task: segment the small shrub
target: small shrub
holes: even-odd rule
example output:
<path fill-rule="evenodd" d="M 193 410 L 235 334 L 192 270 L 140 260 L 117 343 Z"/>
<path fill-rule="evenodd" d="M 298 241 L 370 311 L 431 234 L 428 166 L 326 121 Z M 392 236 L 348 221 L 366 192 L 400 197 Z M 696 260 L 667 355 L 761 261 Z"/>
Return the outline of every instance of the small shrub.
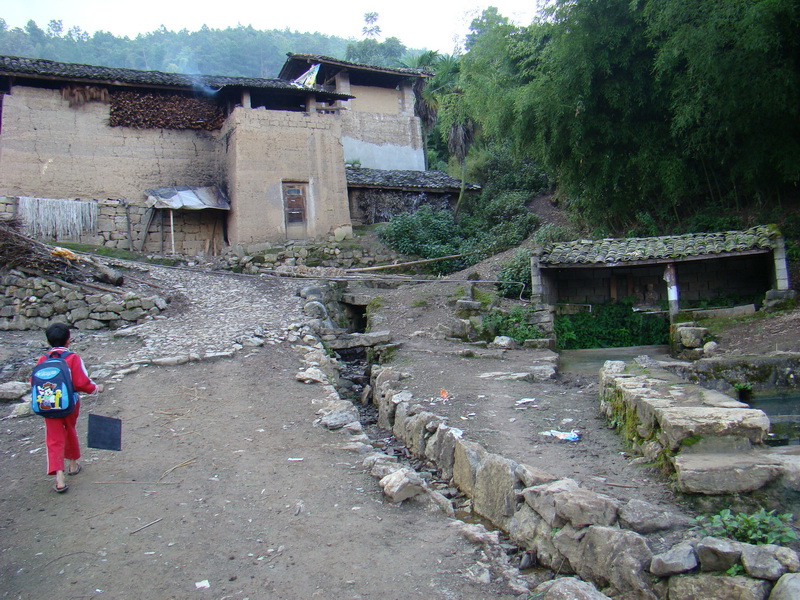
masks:
<path fill-rule="evenodd" d="M 492 311 L 483 318 L 481 334 L 488 339 L 497 336 L 504 336 L 511 337 L 520 344 L 529 339 L 541 338 L 543 334 L 539 327 L 531 322 L 532 312 L 530 308 L 517 305 L 507 312 L 496 310 Z"/>
<path fill-rule="evenodd" d="M 498 290 L 504 297 L 515 298 L 519 297 L 522 291 L 522 297 L 530 298 L 531 292 L 531 267 L 530 263 L 531 251 L 524 249 L 519 249 L 514 255 L 512 259 L 504 264 L 498 274 L 498 280 L 509 283 L 498 284 Z M 525 284 L 524 289 L 516 282 L 521 282 Z"/>
<path fill-rule="evenodd" d="M 726 537 L 738 541 L 754 544 L 785 544 L 799 539 L 792 525 L 793 515 L 789 513 L 778 515 L 775 510 L 768 512 L 762 507 L 760 510 L 750 515 L 743 513 L 734 514 L 729 509 L 725 509 L 710 517 L 702 516 L 696 518 L 694 523 L 700 527 L 700 532 L 706 535 Z"/>
<path fill-rule="evenodd" d="M 576 233 L 570 229 L 553 223 L 546 223 L 539 228 L 533 235 L 533 242 L 537 245 L 545 246 L 555 242 L 572 240 L 576 238 Z"/>

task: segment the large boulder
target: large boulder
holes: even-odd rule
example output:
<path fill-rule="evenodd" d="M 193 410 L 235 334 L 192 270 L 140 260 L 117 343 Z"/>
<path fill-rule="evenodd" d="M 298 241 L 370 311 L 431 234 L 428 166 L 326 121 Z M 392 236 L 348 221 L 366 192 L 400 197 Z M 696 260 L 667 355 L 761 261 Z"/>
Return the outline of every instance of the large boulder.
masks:
<path fill-rule="evenodd" d="M 430 460 L 435 463 L 440 470 L 444 479 L 448 480 L 453 477 L 453 470 L 455 459 L 455 450 L 457 441 L 463 438 L 463 431 L 459 429 L 451 427 L 441 422 L 434 433 L 427 441 L 424 454 Z"/>
<path fill-rule="evenodd" d="M 557 496 L 564 492 L 570 492 L 579 489 L 578 483 L 571 479 L 563 479 L 552 482 L 527 488 L 523 490 L 523 495 L 527 504 L 533 508 L 551 527 L 561 527 L 566 523 L 565 519 L 559 516 L 556 508 Z"/>
<path fill-rule="evenodd" d="M 653 575 L 660 577 L 665 577 L 691 571 L 697 567 L 698 561 L 694 549 L 690 543 L 680 543 L 664 553 L 654 556 L 650 565 L 650 570 Z"/>
<path fill-rule="evenodd" d="M 725 571 L 739 562 L 742 552 L 741 545 L 734 541 L 724 538 L 720 538 L 708 536 L 701 539 L 696 545 L 696 551 L 700 564 L 701 570 L 706 571 Z"/>
<path fill-rule="evenodd" d="M 764 411 L 742 408 L 727 408 L 696 406 L 685 406 L 681 407 L 663 408 L 659 411 L 659 422 L 662 430 L 658 440 L 672 451 L 677 451 L 685 439 L 705 436 L 717 438 L 724 436 L 733 439 L 747 439 L 753 444 L 761 444 L 769 431 L 770 422 Z"/>
<path fill-rule="evenodd" d="M 794 573 L 783 575 L 778 581 L 772 591 L 769 600 L 795 600 L 800 597 L 800 574 Z"/>
<path fill-rule="evenodd" d="M 545 582 L 536 587 L 533 591 L 533 597 L 539 600 L 610 600 L 608 596 L 600 592 L 591 584 L 572 577 L 564 577 Z"/>
<path fill-rule="evenodd" d="M 476 472 L 473 493 L 473 510 L 494 524 L 502 529 L 507 530 L 509 521 L 514 514 L 516 503 L 516 490 L 518 486 L 515 470 L 517 466 L 516 462 L 495 454 L 487 454 L 479 463 Z"/>
<path fill-rule="evenodd" d="M 652 553 L 644 537 L 634 532 L 609 527 L 591 526 L 581 540 L 581 559 L 573 566 L 580 577 L 603 587 L 610 586 L 616 591 L 616 595 L 652 600 L 656 598 L 652 588 L 652 580 L 647 570 L 652 560 Z"/>
<path fill-rule="evenodd" d="M 770 595 L 771 582 L 740 576 L 699 574 L 695 575 L 677 575 L 669 578 L 668 593 L 669 600 L 726 600 L 730 599 L 743 600 L 766 600 Z"/>
<path fill-rule="evenodd" d="M 477 443 L 467 441 L 459 438 L 455 443 L 453 474 L 453 481 L 456 486 L 466 494 L 470 496 L 474 495 L 475 480 L 477 471 L 482 459 L 488 453 L 485 449 Z"/>
<path fill-rule="evenodd" d="M 557 515 L 572 524 L 575 528 L 579 528 L 591 525 L 611 526 L 617 519 L 620 502 L 611 497 L 584 489 L 578 489 L 573 491 L 567 491 L 558 495 L 555 507 Z"/>
<path fill-rule="evenodd" d="M 635 498 L 627 502 L 619 511 L 619 521 L 622 526 L 642 534 L 647 534 L 689 524 L 689 519 L 664 510 L 658 506 L 642 500 Z"/>
<path fill-rule="evenodd" d="M 425 483 L 416 472 L 409 468 L 403 467 L 387 475 L 380 480 L 379 484 L 388 500 L 393 503 L 399 503 L 404 500 L 415 496 L 424 493 L 425 489 Z"/>

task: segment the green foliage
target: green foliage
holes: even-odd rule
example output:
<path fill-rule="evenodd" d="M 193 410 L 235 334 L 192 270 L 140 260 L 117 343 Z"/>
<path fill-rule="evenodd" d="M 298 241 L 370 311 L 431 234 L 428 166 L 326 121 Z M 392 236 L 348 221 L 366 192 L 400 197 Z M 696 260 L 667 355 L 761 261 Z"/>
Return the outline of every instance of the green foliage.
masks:
<path fill-rule="evenodd" d="M 458 84 L 483 135 L 476 147 L 492 139 L 510 139 L 513 152 L 539 165 L 565 196 L 569 207 L 595 227 L 636 236 L 741 228 L 730 209 L 765 206 L 794 192 L 800 155 L 800 105 L 794 101 L 800 87 L 800 11 L 795 0 L 554 0 L 544 18 L 521 30 L 493 11 L 487 11 L 473 23 L 469 52 L 463 57 Z"/>
<path fill-rule="evenodd" d="M 580 312 L 576 314 L 557 316 L 555 320 L 555 332 L 559 348 L 565 349 L 623 347 L 628 346 L 664 344 L 668 343 L 669 324 L 666 319 L 656 315 L 646 315 L 633 311 L 631 302 L 624 301 L 618 303 L 602 305 L 593 305 L 593 312 Z"/>
<path fill-rule="evenodd" d="M 489 340 L 496 336 L 509 336 L 521 344 L 528 339 L 536 339 L 544 336 L 538 325 L 532 323 L 533 310 L 529 307 L 516 304 L 510 311 L 493 310 L 483 318 L 483 322 L 480 333 Z"/>
<path fill-rule="evenodd" d="M 494 198 L 483 197 L 480 201 L 465 207 L 459 222 L 460 233 L 465 240 L 463 252 L 477 252 L 482 258 L 520 244 L 533 233 L 540 223 L 539 217 L 529 211 L 525 205 L 526 194 L 516 191 L 499 192 Z"/>
<path fill-rule="evenodd" d="M 397 37 L 391 37 L 379 43 L 375 38 L 369 38 L 348 44 L 346 51 L 346 60 L 358 63 L 382 66 L 396 66 L 401 60 L 407 49 Z"/>
<path fill-rule="evenodd" d="M 453 213 L 447 210 L 435 211 L 429 206 L 424 206 L 413 213 L 403 213 L 395 217 L 383 228 L 379 230 L 379 237 L 388 246 L 404 254 L 419 256 L 423 258 L 435 258 L 458 254 L 461 241 Z M 457 269 L 460 262 L 447 260 L 429 264 L 429 268 L 435 273 L 445 273 Z"/>
<path fill-rule="evenodd" d="M 504 264 L 498 274 L 498 280 L 509 283 L 498 284 L 498 290 L 505 297 L 511 298 L 522 297 L 529 298 L 531 294 L 531 266 L 530 262 L 531 254 L 530 250 L 522 249 L 518 249 L 515 253 L 512 259 Z M 524 289 L 516 283 L 512 284 L 511 282 L 521 282 L 525 284 Z"/>
<path fill-rule="evenodd" d="M 576 232 L 568 228 L 552 223 L 546 223 L 534 233 L 532 240 L 536 245 L 545 246 L 552 243 L 571 240 L 577 237 Z"/>
<path fill-rule="evenodd" d="M 784 544 L 796 541 L 798 537 L 792 525 L 793 516 L 791 513 L 779 514 L 774 510 L 768 512 L 763 508 L 750 515 L 743 513 L 734 514 L 731 510 L 725 509 L 710 517 L 702 516 L 696 518 L 695 522 L 702 534 L 706 535 L 726 537 L 738 541 L 754 544 Z"/>
<path fill-rule="evenodd" d="M 535 229 L 539 222 L 538 217 L 527 210 L 521 195 L 507 192 L 488 202 L 469 207 L 461 220 L 457 222 L 452 212 L 447 210 L 437 211 L 425 205 L 413 213 L 403 213 L 392 218 L 389 223 L 379 230 L 379 237 L 387 246 L 404 254 L 419 256 L 423 258 L 435 258 L 458 254 L 466 254 L 462 259 L 453 259 L 429 264 L 429 270 L 434 273 L 443 274 L 464 268 L 490 255 L 519 244 Z"/>

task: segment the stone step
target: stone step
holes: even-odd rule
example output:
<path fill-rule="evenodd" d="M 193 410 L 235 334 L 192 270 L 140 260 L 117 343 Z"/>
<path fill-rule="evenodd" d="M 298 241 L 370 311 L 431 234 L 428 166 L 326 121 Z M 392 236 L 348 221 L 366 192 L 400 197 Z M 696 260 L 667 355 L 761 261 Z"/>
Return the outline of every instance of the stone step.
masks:
<path fill-rule="evenodd" d="M 677 478 L 677 490 L 686 493 L 699 493 L 711 495 L 740 493 L 757 490 L 774 481 L 786 473 L 788 465 L 796 459 L 800 460 L 800 455 L 786 460 L 770 451 L 758 449 L 746 452 L 730 453 L 683 453 L 671 459 Z"/>
<path fill-rule="evenodd" d="M 770 428 L 770 421 L 766 414 L 760 410 L 741 408 L 725 408 L 701 406 L 691 407 L 680 407 L 660 408 L 655 410 L 656 418 L 661 428 L 659 443 L 675 452 L 690 439 L 697 440 L 707 437 L 716 437 L 743 438 L 755 445 L 762 444 L 766 438 Z"/>

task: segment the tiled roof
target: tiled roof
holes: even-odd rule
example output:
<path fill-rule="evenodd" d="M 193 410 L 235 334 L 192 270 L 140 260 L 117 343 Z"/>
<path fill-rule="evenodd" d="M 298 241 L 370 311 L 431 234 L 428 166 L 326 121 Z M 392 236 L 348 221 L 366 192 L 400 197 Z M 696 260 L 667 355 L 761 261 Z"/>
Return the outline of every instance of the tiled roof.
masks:
<path fill-rule="evenodd" d="M 387 189 L 446 191 L 459 191 L 461 186 L 461 181 L 451 177 L 439 171 L 385 170 L 347 166 L 346 171 L 347 183 L 349 187 L 367 187 Z M 469 184 L 464 188 L 471 191 L 480 189 L 480 185 Z"/>
<path fill-rule="evenodd" d="M 207 87 L 216 90 L 229 86 L 297 91 L 307 93 L 309 88 L 302 88 L 284 80 L 278 79 L 176 74 L 157 71 L 142 71 L 131 69 L 97 66 L 11 56 L 0 56 L 0 75 L 24 75 L 78 81 L 131 84 L 145 86 L 158 86 L 192 88 Z M 325 92 L 320 88 L 317 92 L 334 97 L 349 98 L 350 96 Z"/>
<path fill-rule="evenodd" d="M 279 76 L 282 77 L 288 77 L 289 63 L 293 61 L 324 63 L 334 65 L 353 68 L 370 71 L 400 75 L 408 77 L 430 77 L 432 74 L 422 69 L 399 67 L 388 67 L 351 62 L 322 55 L 301 53 L 287 53 L 288 59 L 283 68 Z"/>
<path fill-rule="evenodd" d="M 548 265 L 600 264 L 611 265 L 641 261 L 655 261 L 680 260 L 694 257 L 775 248 L 775 238 L 781 236 L 776 227 L 761 225 L 742 231 L 731 231 L 716 233 L 697 233 L 681 235 L 640 238 L 622 238 L 595 240 L 579 240 L 568 242 L 558 242 L 544 248 L 540 256 L 540 263 Z"/>

